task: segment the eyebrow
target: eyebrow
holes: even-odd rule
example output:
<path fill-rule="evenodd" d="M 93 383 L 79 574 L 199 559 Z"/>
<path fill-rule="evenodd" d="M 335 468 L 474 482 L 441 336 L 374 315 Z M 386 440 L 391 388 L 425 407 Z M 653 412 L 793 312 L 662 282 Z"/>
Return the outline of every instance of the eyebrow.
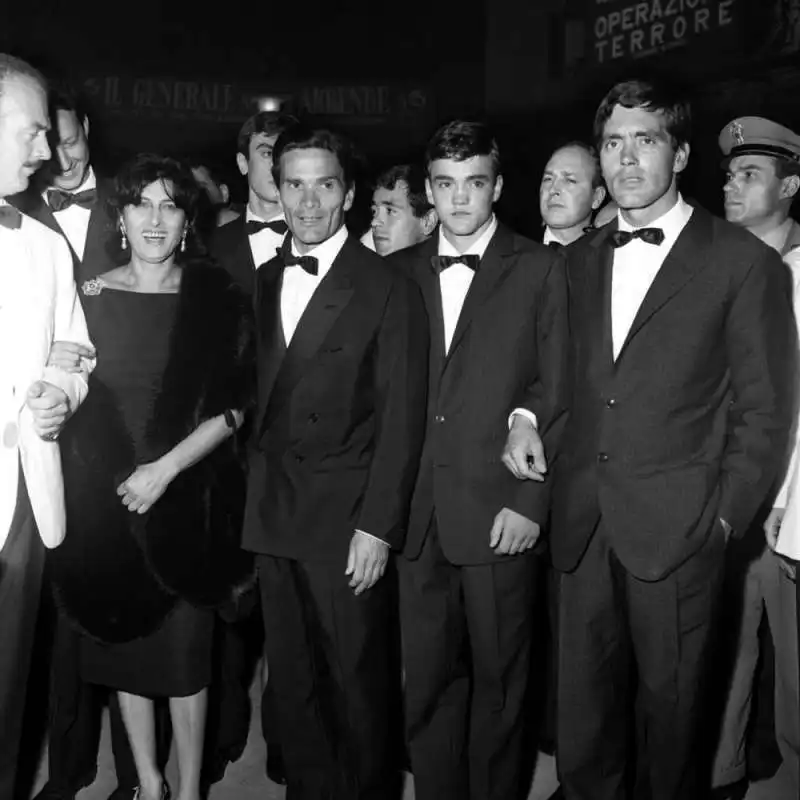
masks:
<path fill-rule="evenodd" d="M 740 165 L 739 165 L 734 169 L 728 168 L 728 172 L 738 172 L 746 170 L 763 171 L 764 166 L 756 163 L 745 163 Z"/>
<path fill-rule="evenodd" d="M 473 180 L 477 179 L 490 180 L 490 175 L 486 174 L 473 174 L 466 176 L 466 180 Z M 434 175 L 432 180 L 454 180 L 455 178 L 449 175 Z"/>

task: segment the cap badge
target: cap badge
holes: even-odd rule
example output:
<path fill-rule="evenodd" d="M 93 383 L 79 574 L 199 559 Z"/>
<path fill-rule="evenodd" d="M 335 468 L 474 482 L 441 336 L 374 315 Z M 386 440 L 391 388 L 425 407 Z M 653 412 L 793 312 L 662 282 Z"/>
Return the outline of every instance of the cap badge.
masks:
<path fill-rule="evenodd" d="M 729 131 L 735 142 L 736 146 L 740 146 L 744 144 L 743 128 L 740 122 L 738 120 L 731 123 L 729 127 Z"/>

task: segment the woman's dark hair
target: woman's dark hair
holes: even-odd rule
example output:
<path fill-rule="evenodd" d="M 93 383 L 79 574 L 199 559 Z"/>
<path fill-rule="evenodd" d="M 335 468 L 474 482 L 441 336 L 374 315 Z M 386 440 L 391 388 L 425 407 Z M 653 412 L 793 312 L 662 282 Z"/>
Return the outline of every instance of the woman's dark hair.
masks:
<path fill-rule="evenodd" d="M 288 152 L 301 149 L 319 149 L 329 151 L 335 155 L 342 169 L 346 191 L 352 188 L 355 183 L 358 159 L 355 149 L 350 140 L 338 133 L 327 129 L 316 128 L 300 123 L 287 129 L 280 134 L 273 149 L 273 156 L 272 175 L 276 186 L 280 186 L 281 180 L 280 168 L 282 155 Z"/>
<path fill-rule="evenodd" d="M 689 143 L 691 135 L 691 108 L 688 100 L 679 89 L 666 82 L 660 82 L 640 80 L 629 80 L 615 84 L 601 101 L 595 116 L 593 131 L 597 145 L 601 147 L 606 123 L 617 105 L 630 109 L 638 108 L 663 114 L 666 122 L 666 129 L 676 149 Z"/>
<path fill-rule="evenodd" d="M 490 156 L 492 164 L 493 174 L 495 180 L 501 173 L 501 166 L 498 144 L 489 127 L 485 123 L 461 120 L 454 120 L 439 128 L 428 143 L 425 154 L 425 170 L 430 175 L 430 167 L 433 161 L 444 159 L 464 161 L 477 156 Z"/>
<path fill-rule="evenodd" d="M 140 154 L 121 168 L 114 181 L 114 191 L 109 200 L 110 207 L 121 217 L 123 209 L 129 205 L 138 205 L 141 201 L 142 193 L 146 187 L 156 182 L 169 183 L 172 187 L 166 187 L 172 200 L 185 214 L 188 232 L 186 253 L 176 252 L 176 260 L 184 260 L 187 256 L 205 253 L 205 249 L 198 238 L 196 226 L 201 204 L 202 189 L 198 185 L 189 167 L 185 164 L 173 158 L 148 153 Z"/>

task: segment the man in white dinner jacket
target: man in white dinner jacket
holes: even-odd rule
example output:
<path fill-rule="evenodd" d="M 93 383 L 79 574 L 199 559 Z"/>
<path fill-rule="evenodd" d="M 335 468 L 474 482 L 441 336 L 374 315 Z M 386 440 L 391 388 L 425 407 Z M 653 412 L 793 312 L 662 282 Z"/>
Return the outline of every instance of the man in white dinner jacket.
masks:
<path fill-rule="evenodd" d="M 89 362 L 74 374 L 46 365 L 53 340 L 66 340 L 90 346 L 85 320 L 75 290 L 71 257 L 65 239 L 8 205 L 5 198 L 25 189 L 33 172 L 51 156 L 45 136 L 49 127 L 45 79 L 26 62 L 0 53 L 0 799 L 13 797 L 32 644 L 38 609 L 45 546 L 52 549 L 63 540 L 65 529 L 63 487 L 57 435 L 68 416 L 86 396 Z"/>

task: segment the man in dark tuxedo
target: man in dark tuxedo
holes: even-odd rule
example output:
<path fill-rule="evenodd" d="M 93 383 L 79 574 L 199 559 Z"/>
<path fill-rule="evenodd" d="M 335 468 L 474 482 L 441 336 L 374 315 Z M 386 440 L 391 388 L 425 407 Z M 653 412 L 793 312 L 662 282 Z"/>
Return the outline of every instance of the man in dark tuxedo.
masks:
<path fill-rule="evenodd" d="M 400 773 L 393 750 L 399 677 L 393 658 L 393 587 L 385 573 L 391 549 L 402 547 L 409 499 L 417 469 L 424 427 L 428 337 L 424 306 L 417 285 L 349 236 L 343 222 L 354 198 L 353 154 L 347 141 L 334 133 L 297 126 L 282 133 L 275 144 L 273 174 L 291 236 L 279 255 L 257 271 L 255 299 L 258 349 L 258 396 L 243 539 L 244 547 L 256 553 L 271 684 L 288 781 L 287 800 L 382 800 L 397 797 Z"/>
<path fill-rule="evenodd" d="M 778 255 L 749 234 L 684 202 L 676 185 L 689 157 L 690 110 L 687 102 L 669 89 L 640 80 L 614 85 L 598 109 L 594 123 L 605 181 L 620 210 L 617 222 L 585 237 L 567 252 L 571 324 L 569 413 L 553 487 L 551 550 L 560 582 L 558 760 L 566 800 L 618 800 L 629 796 L 633 685 L 643 727 L 637 739 L 643 745 L 644 777 L 653 800 L 696 800 L 707 793 L 713 735 L 707 728 L 705 677 L 727 539 L 745 533 L 782 465 L 791 421 L 795 341 L 788 275 Z M 515 415 L 504 459 L 517 477 L 533 477 L 544 457 L 535 430 L 522 415 Z"/>
<path fill-rule="evenodd" d="M 253 291 L 257 269 L 274 257 L 285 237 L 287 227 L 272 174 L 272 156 L 275 143 L 279 135 L 296 121 L 294 117 L 274 111 L 263 111 L 251 117 L 243 124 L 237 139 L 237 166 L 248 182 L 248 203 L 244 214 L 218 228 L 212 238 L 211 249 L 213 254 L 239 284 L 249 292 Z"/>
<path fill-rule="evenodd" d="M 51 115 L 54 121 L 54 158 L 36 177 L 27 192 L 14 198 L 14 204 L 22 211 L 38 220 L 63 236 L 69 244 L 75 271 L 75 281 L 78 286 L 114 265 L 114 257 L 119 251 L 119 236 L 114 219 L 105 202 L 112 189 L 112 181 L 97 175 L 92 165 L 89 138 L 90 122 L 86 111 L 79 98 L 60 93 L 52 93 L 49 102 Z"/>
<path fill-rule="evenodd" d="M 560 423 L 567 341 L 566 282 L 563 259 L 557 252 L 517 235 L 497 221 L 492 210 L 503 186 L 497 143 L 483 124 L 455 120 L 438 131 L 426 148 L 427 192 L 441 222 L 438 236 L 389 258 L 421 285 L 431 326 L 427 432 L 411 508 L 407 541 L 399 565 L 401 621 L 406 682 L 406 727 L 417 800 L 510 800 L 528 795 L 523 779 L 524 703 L 530 669 L 532 620 L 538 560 L 536 546 L 548 512 L 547 483 L 517 483 L 501 465 L 500 454 L 510 412 L 526 392 L 537 394 L 536 425 L 554 452 Z"/>
<path fill-rule="evenodd" d="M 579 141 L 572 141 L 557 148 L 550 157 L 542 175 L 539 191 L 540 212 L 544 226 L 543 243 L 557 247 L 569 245 L 583 236 L 587 227 L 591 226 L 593 213 L 602 205 L 606 195 L 597 152 L 593 146 Z"/>

